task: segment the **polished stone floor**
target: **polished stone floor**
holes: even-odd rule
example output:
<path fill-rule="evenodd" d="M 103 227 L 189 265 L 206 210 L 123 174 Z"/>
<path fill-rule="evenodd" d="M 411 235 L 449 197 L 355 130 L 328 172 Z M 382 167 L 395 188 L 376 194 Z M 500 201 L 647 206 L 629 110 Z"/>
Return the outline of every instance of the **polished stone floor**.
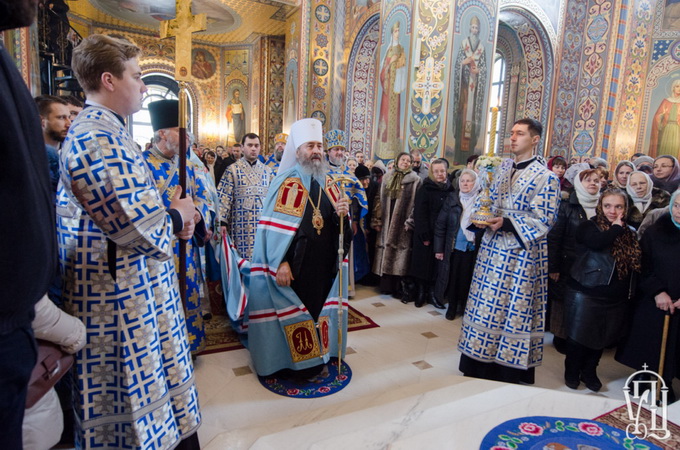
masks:
<path fill-rule="evenodd" d="M 199 435 L 203 447 L 212 449 L 235 448 L 412 448 L 417 443 L 428 442 L 427 448 L 478 448 L 479 442 L 486 432 L 502 421 L 527 415 L 553 415 L 594 418 L 624 404 L 623 384 L 632 370 L 613 361 L 613 351 L 606 351 L 597 372 L 605 386 L 596 394 L 582 386 L 576 392 L 563 385 L 563 357 L 549 344 L 553 336 L 547 335 L 543 363 L 536 371 L 535 387 L 516 386 L 465 378 L 458 372 L 459 352 L 455 349 L 462 320 L 447 321 L 441 312 L 429 305 L 419 309 L 378 293 L 372 288 L 359 286 L 351 305 L 374 320 L 381 327 L 348 333 L 347 361 L 353 372 L 352 382 L 341 392 L 327 397 L 311 399 L 289 399 L 272 393 L 262 387 L 253 372 L 247 350 L 239 350 L 199 357 L 195 364 L 203 419 Z M 677 422 L 680 412 L 673 406 L 668 418 Z"/>

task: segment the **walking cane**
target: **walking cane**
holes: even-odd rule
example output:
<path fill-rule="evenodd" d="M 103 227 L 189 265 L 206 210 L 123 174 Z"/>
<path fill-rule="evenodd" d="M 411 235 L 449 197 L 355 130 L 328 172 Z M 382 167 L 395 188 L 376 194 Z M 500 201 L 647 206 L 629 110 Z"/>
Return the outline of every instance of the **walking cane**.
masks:
<path fill-rule="evenodd" d="M 343 271 L 344 249 L 344 214 L 340 216 L 339 244 L 338 249 L 338 281 L 339 279 L 338 288 L 338 376 L 340 376 L 342 371 L 342 356 L 343 340 L 342 336 L 343 330 L 343 316 L 344 312 L 343 305 Z M 341 176 L 334 178 L 333 182 L 339 184 L 341 198 L 348 198 L 345 194 L 344 185 L 347 182 L 353 182 L 352 178 L 344 176 Z"/>
<path fill-rule="evenodd" d="M 666 350 L 667 341 L 669 325 L 670 315 L 669 311 L 667 311 L 664 318 L 664 323 L 662 335 L 662 341 L 661 345 L 660 354 L 659 367 L 658 372 L 663 380 L 663 374 L 665 362 Z M 657 386 L 656 398 L 658 403 L 660 396 L 661 384 L 660 382 Z"/>

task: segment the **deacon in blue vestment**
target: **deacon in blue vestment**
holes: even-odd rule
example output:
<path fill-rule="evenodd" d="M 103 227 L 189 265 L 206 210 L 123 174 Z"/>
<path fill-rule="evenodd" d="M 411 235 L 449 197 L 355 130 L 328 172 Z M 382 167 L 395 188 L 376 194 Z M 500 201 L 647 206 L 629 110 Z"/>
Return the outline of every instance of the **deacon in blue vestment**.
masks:
<path fill-rule="evenodd" d="M 323 154 L 323 136 L 321 123 L 315 119 L 303 119 L 293 124 L 277 177 L 272 181 L 258 226 L 250 272 L 247 282 L 249 295 L 244 326 L 248 334 L 248 345 L 257 375 L 269 375 L 283 370 L 282 375 L 309 377 L 321 371 L 331 356 L 345 355 L 347 318 L 347 273 L 345 260 L 342 281 L 338 275 L 338 253 L 340 220 L 344 220 L 344 253 L 352 240 L 347 218 L 349 203 L 328 173 L 329 169 Z M 342 332 L 342 348 L 338 348 L 338 328 Z M 342 323 L 338 325 L 338 308 L 343 308 Z M 338 284 L 342 282 L 342 298 L 338 298 Z"/>
<path fill-rule="evenodd" d="M 141 153 L 127 130 L 123 118 L 140 111 L 145 88 L 137 60 L 140 49 L 126 40 L 95 34 L 83 40 L 73 52 L 73 69 L 87 96 L 87 106 L 71 126 L 61 152 L 61 169 L 57 200 L 57 229 L 60 261 L 64 276 L 63 297 L 71 312 L 86 325 L 87 344 L 76 356 L 77 381 L 76 412 L 77 435 L 75 448 L 156 449 L 176 449 L 199 448 L 196 432 L 201 420 L 185 322 L 173 260 L 173 244 L 176 238 L 189 239 L 194 235 L 196 209 L 191 198 L 180 199 L 178 190 L 166 209 Z"/>
<path fill-rule="evenodd" d="M 207 224 L 210 220 L 208 193 L 203 178 L 196 173 L 202 168 L 196 167 L 191 161 L 187 161 L 186 196 L 192 199 L 198 213 L 196 217 L 196 229 L 193 239 L 186 241 L 186 297 L 183 301 L 190 348 L 191 353 L 195 355 L 205 349 L 206 343 L 202 301 L 207 301 L 207 298 L 202 298 L 200 289 L 201 273 L 200 255 L 194 247 L 203 247 L 207 236 Z M 179 102 L 175 100 L 160 100 L 148 105 L 154 136 L 154 142 L 151 148 L 143 152 L 144 158 L 153 176 L 157 188 L 165 206 L 169 207 L 179 183 L 179 156 L 188 146 L 188 142 L 181 144 L 179 140 Z M 176 269 L 179 265 L 179 240 L 175 240 L 173 248 Z"/>
<path fill-rule="evenodd" d="M 559 180 L 533 152 L 539 141 L 543 126 L 534 119 L 523 119 L 515 122 L 510 137 L 511 149 L 516 161 L 506 159 L 497 170 L 491 194 L 494 209 L 498 216 L 488 220 L 477 258 L 458 347 L 462 354 L 459 368 L 464 375 L 500 381 L 534 383 L 534 367 L 541 365 L 542 357 L 548 274 L 547 235 L 556 219 L 560 196 Z"/>

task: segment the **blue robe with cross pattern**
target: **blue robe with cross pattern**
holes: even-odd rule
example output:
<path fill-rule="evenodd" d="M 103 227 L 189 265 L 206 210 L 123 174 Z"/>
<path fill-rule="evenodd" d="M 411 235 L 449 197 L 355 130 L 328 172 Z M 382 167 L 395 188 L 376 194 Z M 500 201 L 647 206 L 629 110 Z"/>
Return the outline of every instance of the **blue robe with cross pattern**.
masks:
<path fill-rule="evenodd" d="M 59 184 L 57 202 L 57 230 L 60 262 L 64 279 L 63 296 L 70 313 L 86 325 L 87 343 L 76 355 L 77 380 L 76 413 L 76 448 L 145 449 L 172 449 L 183 439 L 196 432 L 201 420 L 185 322 L 173 259 L 174 237 L 172 223 L 141 153 L 119 118 L 111 111 L 103 107 L 89 106 L 79 115 L 70 128 L 61 152 Z M 110 271 L 107 239 L 115 244 L 115 281 Z"/>
<path fill-rule="evenodd" d="M 527 369 L 540 365 L 542 358 L 548 270 L 547 235 L 556 218 L 559 205 L 560 191 L 558 178 L 537 159 L 516 174 L 513 182 L 513 161 L 508 159 L 499 166 L 491 191 L 491 198 L 497 214 L 510 220 L 516 232 L 499 230 L 494 232 L 488 228 L 484 234 L 477 258 L 457 349 L 474 360 L 520 369 Z"/>

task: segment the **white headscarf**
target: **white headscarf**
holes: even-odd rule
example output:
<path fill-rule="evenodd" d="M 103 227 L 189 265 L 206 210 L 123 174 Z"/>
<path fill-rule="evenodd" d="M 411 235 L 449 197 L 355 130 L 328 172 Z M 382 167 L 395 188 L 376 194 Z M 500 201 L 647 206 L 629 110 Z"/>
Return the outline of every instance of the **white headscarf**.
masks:
<path fill-rule="evenodd" d="M 584 171 L 580 171 L 575 177 L 573 183 L 578 200 L 580 204 L 583 208 L 586 213 L 587 218 L 589 219 L 595 216 L 596 212 L 596 207 L 600 196 L 599 185 L 596 194 L 590 194 L 584 187 L 580 178 L 580 173 Z"/>
<path fill-rule="evenodd" d="M 475 237 L 475 233 L 467 229 L 471 224 L 471 216 L 474 211 L 473 207 L 477 197 L 481 189 L 481 187 L 478 175 L 475 171 L 465 168 L 460 174 L 458 179 L 459 189 L 459 199 L 463 209 L 463 213 L 460 220 L 460 226 L 467 240 L 474 243 Z M 475 183 L 470 192 L 464 193 L 460 191 L 460 181 L 463 175 L 469 174 L 474 177 Z"/>
<path fill-rule="evenodd" d="M 296 153 L 297 149 L 302 145 L 311 141 L 315 141 L 323 143 L 323 131 L 321 121 L 311 118 L 307 118 L 296 121 L 291 127 L 278 171 L 279 174 L 297 164 Z"/>
<path fill-rule="evenodd" d="M 564 178 L 570 183 L 574 186 L 574 180 L 579 172 L 586 170 L 591 168 L 588 163 L 577 163 L 569 166 L 565 173 Z"/>
<path fill-rule="evenodd" d="M 638 170 L 633 172 L 629 175 L 628 182 L 626 187 L 626 191 L 633 201 L 634 204 L 640 212 L 644 214 L 644 213 L 651 203 L 652 197 L 653 183 L 649 175 L 644 172 Z M 634 190 L 632 189 L 631 184 L 632 176 L 638 174 L 642 174 L 646 178 L 648 185 L 647 191 L 642 197 L 638 197 Z"/>

